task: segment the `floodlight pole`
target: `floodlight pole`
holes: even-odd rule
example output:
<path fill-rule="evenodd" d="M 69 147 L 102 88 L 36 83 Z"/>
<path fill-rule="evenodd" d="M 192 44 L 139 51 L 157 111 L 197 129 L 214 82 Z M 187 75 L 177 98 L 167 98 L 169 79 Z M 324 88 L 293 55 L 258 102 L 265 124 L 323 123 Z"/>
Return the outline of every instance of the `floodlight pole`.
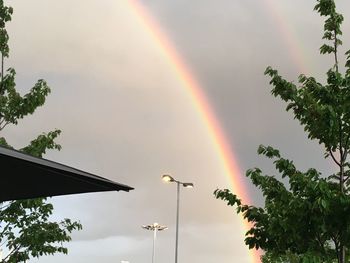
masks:
<path fill-rule="evenodd" d="M 179 218 L 179 206 L 180 196 L 179 198 L 180 194 L 180 182 L 178 181 L 176 181 L 177 185 L 177 205 L 176 222 L 176 239 L 175 243 L 176 241 L 175 248 L 175 263 L 177 263 L 178 253 L 178 234 Z"/>
<path fill-rule="evenodd" d="M 153 248 L 152 259 L 152 263 L 155 263 L 155 248 L 156 240 L 157 232 L 157 228 L 155 228 L 153 232 L 154 233 L 153 238 Z"/>
<path fill-rule="evenodd" d="M 152 259 L 152 263 L 155 263 L 155 252 L 157 232 L 158 231 L 166 230 L 167 228 L 166 226 L 162 226 L 157 223 L 155 223 L 151 225 L 143 225 L 142 228 L 153 231 L 153 244 Z"/>
<path fill-rule="evenodd" d="M 179 210 L 180 192 L 180 185 L 181 185 L 186 188 L 192 188 L 194 187 L 193 183 L 186 183 L 176 180 L 172 177 L 169 175 L 163 175 L 162 178 L 163 181 L 170 182 L 175 182 L 177 185 L 177 198 L 176 217 L 176 231 L 175 250 L 175 263 L 179 262 L 178 261 L 178 237 L 179 219 Z"/>

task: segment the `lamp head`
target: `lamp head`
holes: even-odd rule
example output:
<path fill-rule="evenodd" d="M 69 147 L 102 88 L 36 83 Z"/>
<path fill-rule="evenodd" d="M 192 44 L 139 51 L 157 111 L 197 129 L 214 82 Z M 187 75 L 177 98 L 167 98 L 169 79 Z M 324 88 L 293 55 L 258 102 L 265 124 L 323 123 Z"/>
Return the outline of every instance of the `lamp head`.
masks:
<path fill-rule="evenodd" d="M 161 226 L 158 228 L 158 232 L 159 231 L 167 230 L 169 228 L 165 226 Z"/>
<path fill-rule="evenodd" d="M 168 182 L 174 182 L 175 181 L 174 178 L 169 175 L 163 175 L 162 178 L 163 181 Z"/>
<path fill-rule="evenodd" d="M 194 188 L 194 184 L 192 183 L 183 183 L 183 187 L 188 188 Z"/>
<path fill-rule="evenodd" d="M 142 225 L 142 229 L 143 228 L 147 230 L 150 230 L 151 228 L 151 226 L 149 225 Z"/>

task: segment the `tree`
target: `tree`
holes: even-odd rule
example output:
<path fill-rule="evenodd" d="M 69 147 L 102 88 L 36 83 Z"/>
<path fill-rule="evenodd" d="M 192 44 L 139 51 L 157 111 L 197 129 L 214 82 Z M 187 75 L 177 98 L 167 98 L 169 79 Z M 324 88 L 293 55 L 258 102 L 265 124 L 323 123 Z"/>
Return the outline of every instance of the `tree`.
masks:
<path fill-rule="evenodd" d="M 50 221 L 50 216 L 53 212 L 53 206 L 44 198 L 14 201 L 0 203 L 0 244 L 6 246 L 9 252 L 1 262 L 6 262 L 10 263 L 19 262 L 24 262 L 31 257 L 39 257 L 43 255 L 51 255 L 57 253 L 67 253 L 67 248 L 63 247 L 63 242 L 71 241 L 70 233 L 75 230 L 80 230 L 82 227 L 80 223 L 65 219 L 59 222 L 54 222 Z M 13 9 L 4 5 L 3 0 L 0 0 L 0 42 L 1 64 L 0 95 L 0 132 L 8 125 L 16 125 L 18 121 L 28 115 L 33 114 L 36 109 L 45 103 L 46 96 L 50 93 L 50 89 L 44 80 L 39 80 L 29 92 L 22 97 L 16 90 L 15 78 L 16 74 L 15 70 L 11 67 L 4 73 L 4 59 L 9 56 L 8 35 L 5 25 L 11 20 Z M 61 132 L 60 130 L 55 130 L 46 134 L 42 134 L 30 142 L 28 146 L 24 147 L 19 150 L 37 157 L 42 157 L 48 149 L 55 149 L 60 150 L 61 146 L 54 141 Z M 0 145 L 7 147 L 12 148 L 8 143 L 4 137 L 0 137 Z"/>
<path fill-rule="evenodd" d="M 344 73 L 341 73 L 338 60 L 339 48 L 342 44 L 340 37 L 342 34 L 341 27 L 343 16 L 336 12 L 335 0 L 317 0 L 314 10 L 325 18 L 323 39 L 328 42 L 320 47 L 320 53 L 333 55 L 334 65 L 328 70 L 326 83 L 322 84 L 313 77 L 299 75 L 299 86 L 283 78 L 275 69 L 268 67 L 264 73 L 271 78 L 272 92 L 273 96 L 280 98 L 287 103 L 286 111 L 293 111 L 294 117 L 301 123 L 310 140 L 316 140 L 323 146 L 325 158 L 331 158 L 340 169 L 333 174 L 323 175 L 314 168 L 304 171 L 299 171 L 291 160 L 281 157 L 280 152 L 272 147 L 259 146 L 258 153 L 272 159 L 276 169 L 282 177 L 288 179 L 288 184 L 284 184 L 274 176 L 266 175 L 258 168 L 248 170 L 246 176 L 250 178 L 253 184 L 261 190 L 265 200 L 264 208 L 244 204 L 234 193 L 226 189 L 221 190 L 217 189 L 214 193 L 217 198 L 226 201 L 229 206 L 236 206 L 236 211 L 241 214 L 252 226 L 246 233 L 245 243 L 251 248 L 264 250 L 263 262 L 336 262 L 343 263 L 350 259 L 350 197 L 349 192 L 350 164 L 348 156 L 350 149 L 350 50 L 345 53 L 346 58 Z"/>

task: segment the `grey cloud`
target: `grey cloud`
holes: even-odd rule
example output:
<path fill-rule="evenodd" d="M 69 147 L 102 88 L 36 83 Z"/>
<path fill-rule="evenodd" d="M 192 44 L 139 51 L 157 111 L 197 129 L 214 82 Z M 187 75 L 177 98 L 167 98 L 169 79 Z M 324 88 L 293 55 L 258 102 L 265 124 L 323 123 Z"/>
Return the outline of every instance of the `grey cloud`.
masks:
<path fill-rule="evenodd" d="M 24 120 L 16 127 L 9 127 L 4 133 L 14 145 L 21 146 L 38 133 L 60 127 L 64 132 L 59 140 L 63 147 L 62 152 L 51 152 L 45 157 L 136 187 L 135 191 L 128 193 L 103 193 L 53 198 L 56 208 L 55 218 L 68 217 L 80 219 L 85 227 L 83 231 L 74 235 L 70 256 L 44 258 L 38 262 L 112 262 L 129 259 L 133 263 L 142 261 L 150 255 L 151 236 L 139 226 L 156 221 L 169 226 L 169 230 L 159 236 L 159 262 L 164 262 L 173 252 L 175 213 L 175 185 L 165 185 L 159 178 L 164 173 L 169 173 L 181 180 L 195 183 L 194 190 L 181 189 L 181 259 L 185 262 L 196 260 L 203 262 L 249 262 L 243 240 L 243 231 L 237 230 L 239 217 L 223 203 L 213 198 L 212 192 L 218 187 L 223 188 L 230 187 L 230 182 L 224 172 L 206 128 L 193 107 L 187 92 L 177 78 L 167 62 L 147 34 L 121 1 L 60 1 L 34 0 L 29 2 L 13 0 L 15 15 L 10 27 L 12 57 L 6 64 L 16 67 L 18 74 L 18 84 L 23 92 L 39 78 L 46 78 L 52 88 L 52 93 L 47 102 L 34 116 Z M 268 172 L 272 171 L 271 163 L 256 156 L 256 147 L 262 143 L 279 147 L 286 156 L 292 158 L 303 168 L 321 165 L 322 171 L 329 172 L 332 168 L 324 161 L 317 143 L 308 144 L 302 129 L 289 113 L 285 113 L 283 104 L 271 96 L 267 78 L 263 76 L 264 67 L 271 65 L 279 69 L 290 80 L 296 79 L 300 71 L 289 51 L 274 18 L 261 0 L 246 1 L 170 1 L 144 0 L 144 4 L 164 27 L 205 91 L 229 139 L 243 173 L 248 168 L 259 166 Z M 312 10 L 312 2 L 279 0 L 281 16 L 289 23 L 306 55 L 305 61 L 311 61 L 310 72 L 321 78 L 328 67 L 329 58 L 319 58 L 317 50 L 322 26 L 321 21 Z M 253 201 L 261 204 L 261 196 L 244 177 Z M 340 1 L 340 5 L 347 19 L 348 2 Z M 350 27 L 346 18 L 345 30 Z"/>

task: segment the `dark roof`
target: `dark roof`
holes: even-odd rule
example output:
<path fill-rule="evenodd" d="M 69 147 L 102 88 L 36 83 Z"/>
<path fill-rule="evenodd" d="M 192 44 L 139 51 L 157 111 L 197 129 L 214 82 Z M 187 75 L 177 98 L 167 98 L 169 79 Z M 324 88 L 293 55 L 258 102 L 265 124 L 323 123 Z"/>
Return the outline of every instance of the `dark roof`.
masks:
<path fill-rule="evenodd" d="M 0 146 L 0 184 L 1 188 L 0 193 L 0 201 L 3 201 L 44 197 L 82 193 L 108 191 L 128 191 L 134 189 L 124 184 L 117 183 L 105 178 L 89 173 L 59 163 L 40 158 L 34 157 L 15 150 L 5 148 Z"/>

